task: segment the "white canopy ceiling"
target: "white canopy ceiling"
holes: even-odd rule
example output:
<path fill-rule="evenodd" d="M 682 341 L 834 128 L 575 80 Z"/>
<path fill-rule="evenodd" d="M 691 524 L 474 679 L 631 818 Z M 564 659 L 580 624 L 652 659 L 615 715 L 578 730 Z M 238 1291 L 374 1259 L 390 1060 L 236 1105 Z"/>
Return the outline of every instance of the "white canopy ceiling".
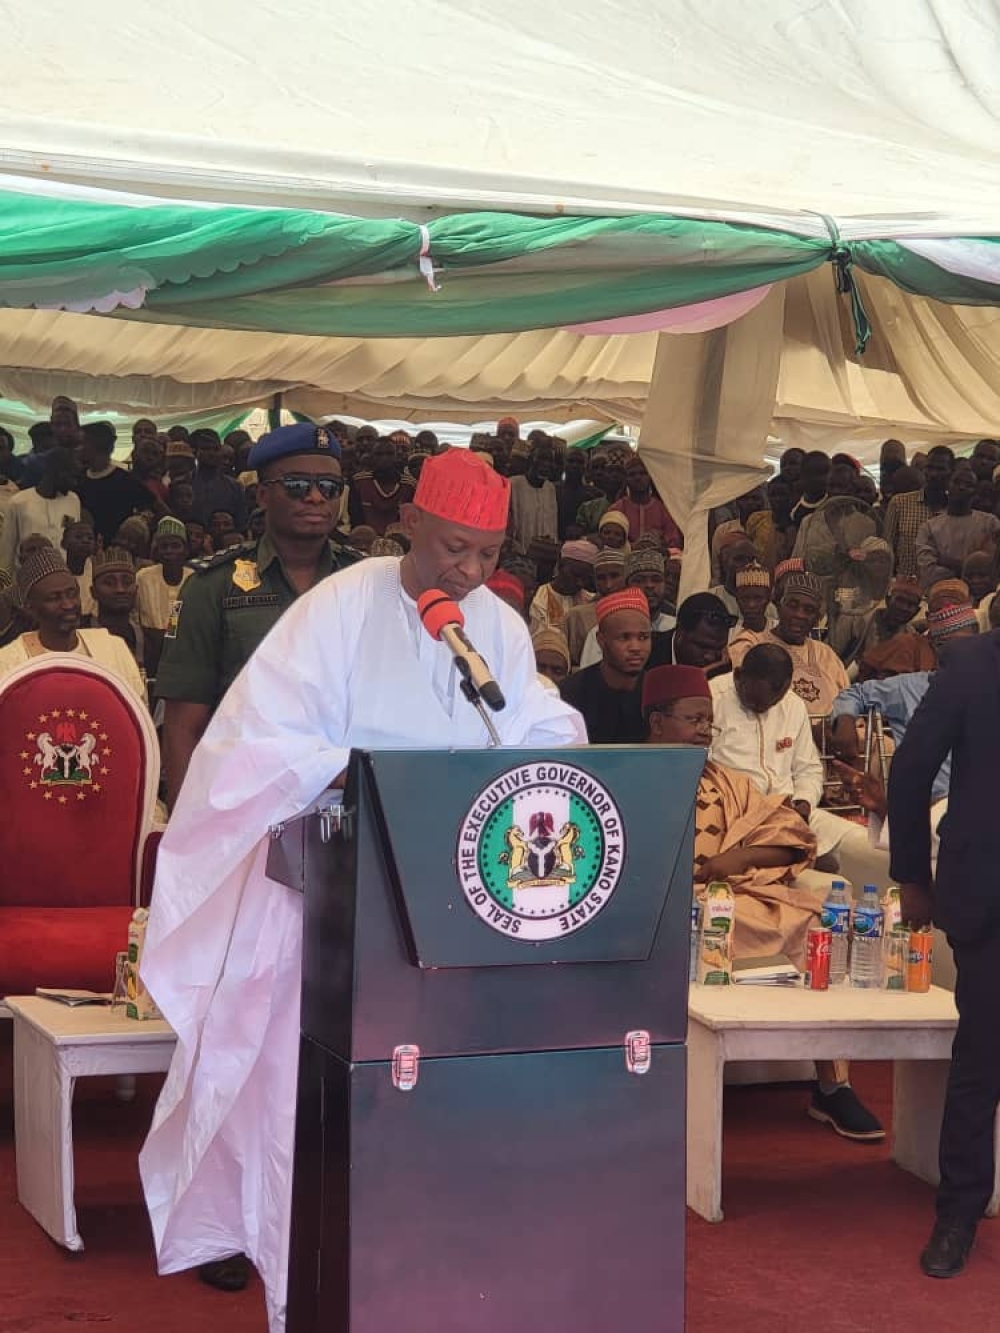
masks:
<path fill-rule="evenodd" d="M 62 0 L 5 0 L 0 6 L 9 57 L 0 86 L 0 166 L 11 173 L 176 196 L 424 218 L 434 209 L 521 207 L 537 211 L 676 211 L 758 213 L 808 234 L 825 235 L 825 223 L 802 210 L 836 216 L 846 237 L 880 233 L 886 225 L 947 234 L 1000 230 L 1000 13 L 991 0 L 586 0 L 567 8 L 531 0 L 350 0 L 350 4 L 312 0 L 172 0 L 94 0 L 73 7 Z"/>

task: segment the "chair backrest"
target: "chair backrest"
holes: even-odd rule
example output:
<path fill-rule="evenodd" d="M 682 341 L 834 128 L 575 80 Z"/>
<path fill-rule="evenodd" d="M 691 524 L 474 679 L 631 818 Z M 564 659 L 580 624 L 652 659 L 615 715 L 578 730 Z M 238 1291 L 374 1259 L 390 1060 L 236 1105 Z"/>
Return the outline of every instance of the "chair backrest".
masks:
<path fill-rule="evenodd" d="M 155 806 L 159 769 L 158 740 L 149 713 L 116 676 L 92 661 L 40 657 L 17 669 L 0 684 L 0 790 L 5 804 L 0 824 L 0 906 L 98 906 L 136 904 L 145 844 Z"/>

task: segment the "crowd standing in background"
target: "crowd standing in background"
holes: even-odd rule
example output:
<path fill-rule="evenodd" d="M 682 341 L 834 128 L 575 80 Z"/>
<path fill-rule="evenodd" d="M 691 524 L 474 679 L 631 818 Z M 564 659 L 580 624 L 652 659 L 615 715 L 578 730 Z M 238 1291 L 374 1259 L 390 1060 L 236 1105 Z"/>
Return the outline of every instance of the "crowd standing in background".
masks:
<path fill-rule="evenodd" d="M 882 827 L 889 800 L 860 728 L 873 709 L 882 716 L 887 748 L 900 744 L 932 683 L 940 663 L 999 624 L 1000 446 L 993 440 L 908 454 L 897 439 L 882 444 L 878 483 L 848 454 L 786 449 L 771 480 L 708 515 L 712 578 L 677 604 L 685 538 L 641 456 L 619 441 L 581 450 L 505 416 L 491 435 L 474 436 L 470 448 L 510 481 L 509 523 L 488 587 L 527 623 L 540 684 L 580 711 L 591 744 L 690 742 L 708 750 L 697 839 L 696 882 L 724 872 L 737 890 L 737 942 L 785 951 L 798 964 L 823 895 L 809 874 L 841 870 L 849 857 L 880 855 L 888 878 L 889 838 L 872 839 L 862 821 Z M 90 656 L 148 701 L 161 736 L 165 804 L 172 807 L 200 738 L 231 684 L 280 617 L 305 591 L 361 561 L 402 559 L 410 549 L 406 518 L 425 462 L 449 447 L 429 431 L 380 436 L 374 427 L 302 423 L 261 437 L 138 420 L 124 451 L 108 421 L 81 422 L 72 400 L 56 398 L 48 420 L 31 426 L 27 453 L 0 430 L 0 678 L 46 652 Z M 846 1068 L 823 1066 L 809 1112 L 849 1139 L 880 1138 L 883 1128 L 851 1091 Z M 929 741 L 920 798 L 935 823 L 947 805 L 950 767 Z M 241 1285 L 240 1265 L 226 1261 L 208 1276 L 219 1285 Z M 924 1268 L 948 1267 L 936 1252 Z M 927 879 L 923 860 L 911 877 Z"/>

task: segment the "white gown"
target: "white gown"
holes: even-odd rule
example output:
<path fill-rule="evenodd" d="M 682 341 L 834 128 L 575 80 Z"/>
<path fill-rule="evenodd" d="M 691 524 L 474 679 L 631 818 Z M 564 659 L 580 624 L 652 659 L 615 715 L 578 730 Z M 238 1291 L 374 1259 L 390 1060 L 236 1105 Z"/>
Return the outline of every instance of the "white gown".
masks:
<path fill-rule="evenodd" d="M 481 719 L 461 695 L 451 653 L 422 630 L 414 603 L 401 589 L 397 558 L 369 559 L 323 582 L 288 609 L 229 690 L 197 749 L 160 850 L 142 970 L 145 981 L 179 1041 L 139 1162 L 161 1273 L 171 1273 L 242 1251 L 251 1258 L 265 1282 L 271 1333 L 284 1329 L 298 1053 L 302 896 L 265 877 L 268 826 L 306 812 L 347 764 L 350 748 L 480 748 L 488 741 Z M 587 743 L 580 715 L 538 683 L 528 630 L 512 609 L 483 587 L 462 603 L 468 636 L 488 661 L 507 698 L 507 708 L 493 717 L 504 745 L 549 747 Z"/>

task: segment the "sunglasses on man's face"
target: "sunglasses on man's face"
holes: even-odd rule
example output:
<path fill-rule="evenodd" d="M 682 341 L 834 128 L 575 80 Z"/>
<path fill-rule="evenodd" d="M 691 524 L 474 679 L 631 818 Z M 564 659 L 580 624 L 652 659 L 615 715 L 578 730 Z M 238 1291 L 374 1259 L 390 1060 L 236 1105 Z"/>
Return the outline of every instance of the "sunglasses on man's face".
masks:
<path fill-rule="evenodd" d="M 270 479 L 270 482 L 281 486 L 290 499 L 301 501 L 306 500 L 314 486 L 323 499 L 328 501 L 342 494 L 344 487 L 343 478 L 331 476 L 318 476 L 310 474 L 289 474 L 281 477 Z"/>

